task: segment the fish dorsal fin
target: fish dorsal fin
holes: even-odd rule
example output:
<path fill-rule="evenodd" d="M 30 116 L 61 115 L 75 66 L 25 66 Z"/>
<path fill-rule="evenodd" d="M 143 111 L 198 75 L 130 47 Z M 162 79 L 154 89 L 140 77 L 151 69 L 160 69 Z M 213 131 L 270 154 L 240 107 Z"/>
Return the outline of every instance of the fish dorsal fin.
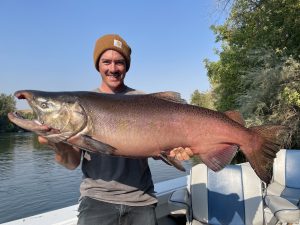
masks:
<path fill-rule="evenodd" d="M 164 92 L 160 92 L 148 94 L 153 96 L 154 96 L 154 97 L 162 99 L 168 101 L 174 102 L 176 103 L 187 104 L 187 102 L 183 99 L 181 97 L 180 93 L 171 91 L 168 91 Z"/>
<path fill-rule="evenodd" d="M 224 114 L 231 119 L 240 124 L 244 126 L 245 126 L 245 121 L 240 112 L 236 111 L 237 110 L 233 110 L 231 111 L 225 111 Z"/>

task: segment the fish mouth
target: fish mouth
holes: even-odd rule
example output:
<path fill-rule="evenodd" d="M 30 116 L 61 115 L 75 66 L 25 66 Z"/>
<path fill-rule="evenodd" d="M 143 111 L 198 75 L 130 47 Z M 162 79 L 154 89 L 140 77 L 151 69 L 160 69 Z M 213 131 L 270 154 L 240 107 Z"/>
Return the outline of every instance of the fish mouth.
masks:
<path fill-rule="evenodd" d="M 18 111 L 14 111 L 16 112 L 12 112 L 8 113 L 8 117 L 11 122 L 24 129 L 27 130 L 35 132 L 39 132 L 44 133 L 49 132 L 53 129 L 52 128 L 46 125 L 41 124 L 38 120 L 34 119 L 32 120 L 24 118 Z"/>

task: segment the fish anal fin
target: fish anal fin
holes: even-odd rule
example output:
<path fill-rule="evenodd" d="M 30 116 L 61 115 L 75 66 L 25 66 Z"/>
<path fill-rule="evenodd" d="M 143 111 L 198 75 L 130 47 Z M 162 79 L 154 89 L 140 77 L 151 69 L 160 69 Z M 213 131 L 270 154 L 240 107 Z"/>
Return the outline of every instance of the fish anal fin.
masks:
<path fill-rule="evenodd" d="M 167 164 L 173 166 L 177 169 L 184 172 L 187 170 L 182 166 L 182 163 L 174 157 L 169 156 L 166 152 L 161 152 L 159 155 L 162 160 L 163 161 Z"/>
<path fill-rule="evenodd" d="M 168 91 L 164 92 L 160 92 L 148 94 L 153 96 L 154 96 L 154 97 L 162 99 L 168 101 L 174 102 L 176 103 L 187 104 L 187 102 L 183 99 L 181 97 L 180 93 L 171 91 Z"/>
<path fill-rule="evenodd" d="M 95 153 L 99 153 L 111 155 L 115 152 L 116 148 L 113 147 L 107 144 L 100 141 L 96 140 L 91 137 L 87 135 L 79 135 L 75 137 L 70 139 L 67 141 L 68 143 L 77 147 L 85 150 L 91 152 Z"/>
<path fill-rule="evenodd" d="M 224 114 L 232 120 L 233 120 L 238 123 L 244 126 L 245 126 L 245 121 L 243 117 L 239 111 L 233 110 L 231 111 L 225 111 Z"/>
<path fill-rule="evenodd" d="M 227 165 L 230 164 L 230 163 L 236 154 L 240 146 L 234 145 L 225 144 L 225 146 L 223 146 L 218 150 L 211 151 L 208 153 L 204 155 L 200 155 L 200 157 L 203 163 L 207 165 L 207 167 L 216 172 L 222 169 Z"/>

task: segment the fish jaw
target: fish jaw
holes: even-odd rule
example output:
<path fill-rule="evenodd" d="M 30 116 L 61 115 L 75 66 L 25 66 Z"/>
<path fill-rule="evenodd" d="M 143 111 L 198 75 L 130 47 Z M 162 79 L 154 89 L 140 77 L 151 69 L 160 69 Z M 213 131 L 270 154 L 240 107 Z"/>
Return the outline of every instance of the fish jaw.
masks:
<path fill-rule="evenodd" d="M 16 91 L 14 94 L 14 96 L 18 98 L 19 99 L 26 99 L 28 102 L 32 100 L 33 96 L 32 92 L 24 90 L 19 90 L 21 91 Z"/>
<path fill-rule="evenodd" d="M 35 120 L 24 119 L 24 118 L 20 116 L 17 112 L 10 112 L 9 114 L 8 112 L 8 117 L 11 122 L 22 128 L 26 130 L 31 131 L 43 136 L 50 134 L 58 133 L 59 131 L 50 127 L 46 125 L 41 124 L 39 121 Z"/>

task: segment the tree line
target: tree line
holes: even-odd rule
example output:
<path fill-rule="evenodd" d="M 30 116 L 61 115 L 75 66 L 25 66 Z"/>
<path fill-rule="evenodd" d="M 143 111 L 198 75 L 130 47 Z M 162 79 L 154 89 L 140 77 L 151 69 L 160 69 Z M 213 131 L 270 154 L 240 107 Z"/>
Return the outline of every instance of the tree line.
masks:
<path fill-rule="evenodd" d="M 16 110 L 16 102 L 13 95 L 6 95 L 2 93 L 0 95 L 0 132 L 16 131 L 16 127 L 11 123 L 9 121 L 7 117 L 7 115 L 8 113 Z"/>
<path fill-rule="evenodd" d="M 247 125 L 278 124 L 287 125 L 290 129 L 290 146 L 293 148 L 300 148 L 300 135 L 299 131 L 300 125 L 300 47 L 299 43 L 300 37 L 300 0 L 235 0 L 232 4 L 229 15 L 223 25 L 211 26 L 211 28 L 215 34 L 216 41 L 221 43 L 221 48 L 215 52 L 220 58 L 216 61 L 211 61 L 207 59 L 204 61 L 211 86 L 211 90 L 205 93 L 194 92 L 192 96 L 192 103 L 202 105 L 205 98 L 210 100 L 205 100 L 204 102 L 213 102 L 213 106 L 217 111 L 239 110 L 245 118 Z M 198 103 L 200 98 L 202 102 Z"/>
<path fill-rule="evenodd" d="M 13 95 L 7 95 L 3 93 L 0 93 L 0 132 L 11 132 L 24 131 L 24 130 L 18 127 L 9 121 L 7 115 L 9 112 L 13 112 L 16 111 L 16 103 L 15 99 Z M 18 113 L 22 115 L 21 116 L 28 119 L 32 119 L 33 117 L 33 112 L 32 114 L 31 110 L 18 110 Z"/>

